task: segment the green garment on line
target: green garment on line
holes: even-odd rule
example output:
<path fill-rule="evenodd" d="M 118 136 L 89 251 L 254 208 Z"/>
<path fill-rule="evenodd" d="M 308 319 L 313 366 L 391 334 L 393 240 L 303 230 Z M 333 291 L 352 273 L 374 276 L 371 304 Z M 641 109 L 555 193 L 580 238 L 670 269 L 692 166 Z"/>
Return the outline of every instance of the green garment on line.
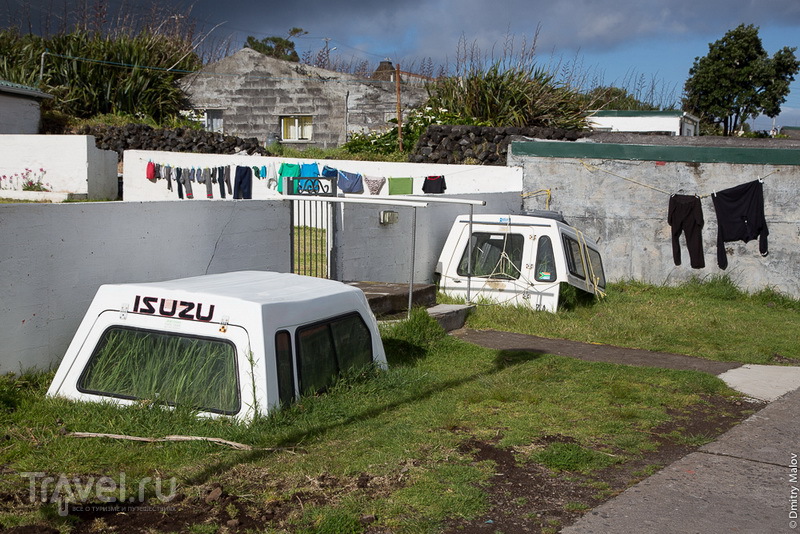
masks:
<path fill-rule="evenodd" d="M 413 194 L 413 178 L 409 177 L 397 178 L 390 178 L 388 180 L 388 191 L 389 195 Z"/>

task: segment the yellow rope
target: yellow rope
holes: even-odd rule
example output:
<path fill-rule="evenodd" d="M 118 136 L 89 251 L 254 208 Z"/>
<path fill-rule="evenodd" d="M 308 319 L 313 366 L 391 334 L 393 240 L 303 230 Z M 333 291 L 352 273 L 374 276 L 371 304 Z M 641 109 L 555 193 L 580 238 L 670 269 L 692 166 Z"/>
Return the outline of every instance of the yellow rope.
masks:
<path fill-rule="evenodd" d="M 541 195 L 542 194 L 546 194 L 546 205 L 545 209 L 549 210 L 549 208 L 551 197 L 551 189 L 541 189 L 536 191 L 525 193 L 524 192 L 521 196 L 524 198 Z"/>

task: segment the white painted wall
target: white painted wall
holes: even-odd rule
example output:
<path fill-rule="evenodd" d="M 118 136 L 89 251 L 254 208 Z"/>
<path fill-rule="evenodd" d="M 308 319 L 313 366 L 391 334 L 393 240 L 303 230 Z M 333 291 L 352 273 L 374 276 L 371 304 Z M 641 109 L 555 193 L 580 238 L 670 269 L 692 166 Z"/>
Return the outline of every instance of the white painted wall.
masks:
<path fill-rule="evenodd" d="M 608 116 L 593 116 L 589 118 L 591 128 L 614 132 L 669 132 L 673 135 L 680 136 L 678 135 L 691 136 L 698 135 L 694 123 L 677 116 L 654 116 L 632 117 Z"/>
<path fill-rule="evenodd" d="M 483 193 L 522 191 L 522 168 L 468 165 L 423 164 L 409 163 L 302 159 L 240 155 L 225 155 L 146 151 L 125 151 L 124 156 L 123 201 L 177 200 L 177 188 L 173 185 L 173 191 L 168 190 L 166 180 L 150 181 L 146 179 L 146 166 L 149 161 L 175 167 L 216 167 L 229 165 L 258 166 L 273 165 L 277 170 L 281 163 L 318 163 L 321 167 L 327 165 L 345 171 L 371 176 L 394 177 L 414 177 L 414 194 L 423 194 L 422 188 L 426 175 L 445 175 L 448 194 Z M 278 193 L 267 188 L 267 180 L 253 179 L 253 199 L 274 198 Z M 204 184 L 192 186 L 197 200 L 199 191 L 205 196 Z M 214 187 L 214 199 L 219 200 L 218 189 Z M 387 183 L 379 194 L 388 194 Z M 365 186 L 364 196 L 369 196 L 369 192 Z"/>
<path fill-rule="evenodd" d="M 408 281 L 411 273 L 412 249 L 413 208 L 385 205 L 343 204 L 340 222 L 336 256 L 339 268 L 338 277 L 344 281 L 368 281 L 402 283 Z M 469 206 L 431 202 L 428 208 L 416 208 L 416 220 L 417 224 L 414 265 L 414 283 L 430 283 L 439 255 L 454 220 L 458 215 L 470 213 Z M 456 196 L 462 199 L 486 201 L 486 206 L 474 206 L 474 213 L 517 213 L 522 209 L 522 195 L 518 192 L 486 193 Z M 392 210 L 398 213 L 398 222 L 393 224 L 379 224 L 380 210 Z M 414 200 L 426 201 L 435 195 L 428 195 Z M 443 195 L 442 198 L 452 198 L 457 195 Z"/>
<path fill-rule="evenodd" d="M 117 165 L 117 154 L 112 151 L 96 149 L 94 136 L 60 135 L 1 135 L 0 140 L 0 176 L 5 176 L 0 195 L 7 198 L 27 198 L 31 196 L 22 193 L 18 178 L 14 180 L 13 189 L 8 189 L 10 177 L 24 175 L 27 169 L 31 169 L 31 178 L 35 179 L 41 175 L 43 183 L 49 184 L 49 188 L 53 193 L 86 195 L 93 200 L 112 200 L 117 198 L 118 188 Z"/>
<path fill-rule="evenodd" d="M 47 368 L 59 362 L 98 287 L 102 284 L 166 280 L 196 275 L 250 269 L 289 272 L 291 264 L 289 241 L 289 203 L 257 201 L 224 203 L 198 201 L 190 202 L 129 203 L 111 202 L 52 204 L 0 204 L 0 361 L 0 374 L 34 368 Z"/>
<path fill-rule="evenodd" d="M 4 92 L 0 92 L 0 134 L 38 134 L 41 114 L 39 101 L 35 99 L 12 95 Z"/>

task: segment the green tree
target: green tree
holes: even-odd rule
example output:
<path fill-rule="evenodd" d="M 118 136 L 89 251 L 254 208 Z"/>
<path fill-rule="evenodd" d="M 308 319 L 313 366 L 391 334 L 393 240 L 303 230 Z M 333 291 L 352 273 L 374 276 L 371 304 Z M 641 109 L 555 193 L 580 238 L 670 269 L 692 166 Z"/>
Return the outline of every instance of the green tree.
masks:
<path fill-rule="evenodd" d="M 268 56 L 287 61 L 299 62 L 300 58 L 295 49 L 295 44 L 291 39 L 308 33 L 308 32 L 296 27 L 289 30 L 288 38 L 275 36 L 267 37 L 259 41 L 252 36 L 247 37 L 245 46 Z"/>
<path fill-rule="evenodd" d="M 709 45 L 709 53 L 701 58 L 696 58 L 684 87 L 684 110 L 700 116 L 705 122 L 722 126 L 723 135 L 731 135 L 748 119 L 759 114 L 775 117 L 780 113 L 780 108 L 789 92 L 789 86 L 800 66 L 794 54 L 796 48 L 784 47 L 770 58 L 764 49 L 756 26 L 743 24 L 726 33 L 723 38 Z"/>

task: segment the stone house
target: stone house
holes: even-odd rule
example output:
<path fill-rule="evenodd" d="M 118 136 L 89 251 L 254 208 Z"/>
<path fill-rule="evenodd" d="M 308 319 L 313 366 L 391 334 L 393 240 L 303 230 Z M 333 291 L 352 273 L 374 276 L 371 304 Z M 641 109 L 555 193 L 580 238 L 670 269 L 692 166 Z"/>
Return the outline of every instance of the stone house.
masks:
<path fill-rule="evenodd" d="M 48 94 L 31 87 L 0 80 L 0 134 L 38 134 L 40 129 L 41 115 L 40 105 L 42 100 L 54 98 Z"/>
<path fill-rule="evenodd" d="M 272 58 L 246 47 L 230 56 L 207 66 L 200 71 L 185 77 L 182 82 L 196 116 L 203 121 L 207 129 L 246 138 L 254 137 L 266 145 L 278 142 L 300 148 L 312 146 L 321 148 L 334 147 L 345 143 L 351 134 L 386 130 L 391 126 L 387 121 L 397 116 L 397 88 L 394 81 L 367 79 L 293 62 Z M 404 114 L 424 101 L 426 89 L 418 84 L 401 83 L 400 98 Z"/>

